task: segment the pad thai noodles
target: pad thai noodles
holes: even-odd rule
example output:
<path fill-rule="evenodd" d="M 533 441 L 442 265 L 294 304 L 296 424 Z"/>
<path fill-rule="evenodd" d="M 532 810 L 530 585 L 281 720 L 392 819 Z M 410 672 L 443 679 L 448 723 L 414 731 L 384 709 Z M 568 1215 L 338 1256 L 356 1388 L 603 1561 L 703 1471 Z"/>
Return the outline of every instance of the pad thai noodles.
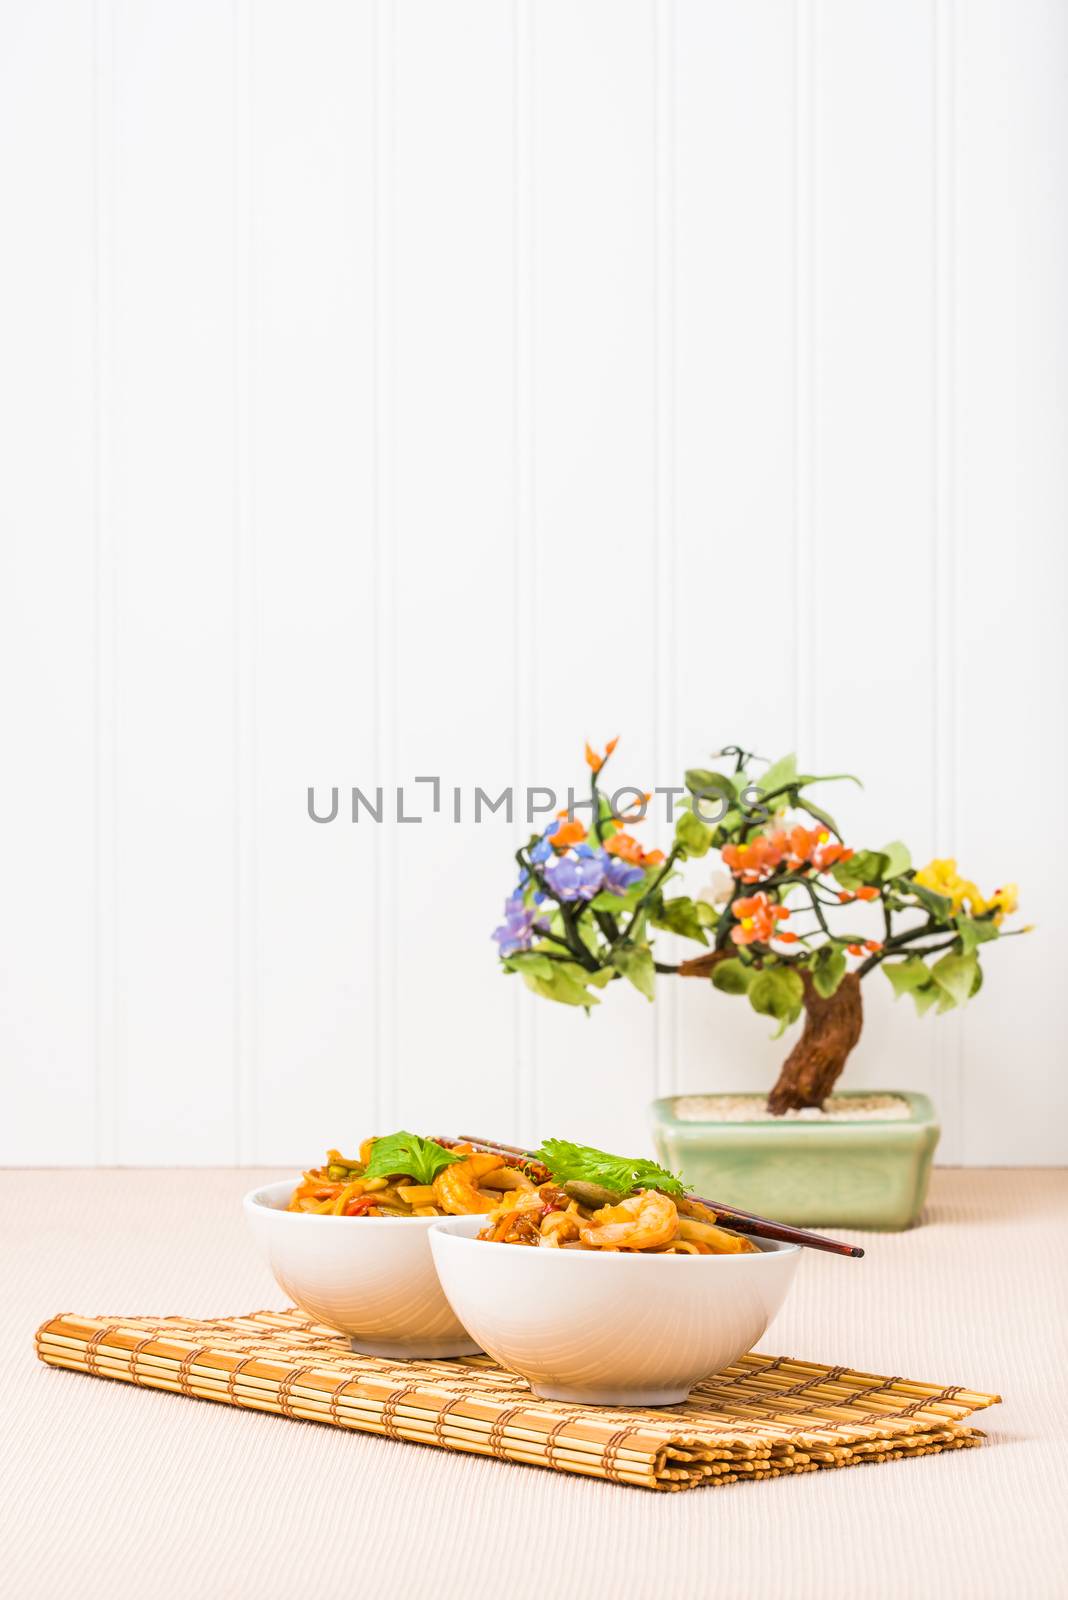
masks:
<path fill-rule="evenodd" d="M 548 1171 L 537 1163 L 509 1164 L 505 1157 L 478 1152 L 469 1144 L 444 1144 L 405 1132 L 363 1141 L 355 1158 L 330 1149 L 323 1166 L 305 1171 L 288 1204 L 289 1211 L 352 1217 L 429 1217 L 494 1212 L 507 1194 L 536 1194 L 536 1183 L 547 1179 Z"/>
<path fill-rule="evenodd" d="M 559 1140 L 546 1140 L 537 1153 L 551 1174 L 548 1182 L 524 1185 L 502 1196 L 496 1210 L 477 1238 L 491 1242 L 551 1248 L 684 1255 L 755 1253 L 759 1248 L 749 1239 L 721 1226 L 715 1211 L 685 1193 L 681 1179 L 652 1162 L 616 1157 L 595 1149 Z"/>
<path fill-rule="evenodd" d="M 617 1202 L 598 1205 L 584 1204 L 571 1193 L 551 1182 L 508 1197 L 477 1238 L 492 1242 L 554 1248 L 692 1255 L 749 1253 L 759 1249 L 751 1240 L 718 1225 L 716 1213 L 688 1196 L 669 1196 L 652 1189 L 644 1189 Z"/>

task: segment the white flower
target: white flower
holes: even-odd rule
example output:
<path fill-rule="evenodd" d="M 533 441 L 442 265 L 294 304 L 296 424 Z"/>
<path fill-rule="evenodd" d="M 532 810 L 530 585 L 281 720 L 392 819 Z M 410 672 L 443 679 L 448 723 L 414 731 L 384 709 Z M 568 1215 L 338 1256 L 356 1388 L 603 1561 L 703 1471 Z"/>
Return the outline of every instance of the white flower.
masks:
<path fill-rule="evenodd" d="M 711 906 L 723 905 L 730 899 L 733 887 L 733 881 L 730 875 L 723 871 L 718 870 L 712 873 L 711 881 L 697 893 L 697 899 Z"/>

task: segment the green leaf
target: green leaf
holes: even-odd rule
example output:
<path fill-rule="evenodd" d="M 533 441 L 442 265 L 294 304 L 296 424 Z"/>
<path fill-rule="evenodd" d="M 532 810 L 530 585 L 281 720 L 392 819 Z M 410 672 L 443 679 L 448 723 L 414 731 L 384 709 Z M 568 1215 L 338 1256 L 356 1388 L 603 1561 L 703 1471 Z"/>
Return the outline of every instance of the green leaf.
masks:
<path fill-rule="evenodd" d="M 688 769 L 685 774 L 685 784 L 692 794 L 717 795 L 729 802 L 733 803 L 735 796 L 735 790 L 730 778 L 721 773 L 706 769 Z"/>
<path fill-rule="evenodd" d="M 933 917 L 946 924 L 950 922 L 952 914 L 952 901 L 947 897 L 938 894 L 922 885 L 918 884 L 914 878 L 910 878 L 902 888 L 908 890 Z"/>
<path fill-rule="evenodd" d="M 642 994 L 651 1002 L 655 997 L 655 975 L 654 958 L 648 947 L 634 949 L 624 949 L 617 951 L 613 957 L 613 963 L 617 970 Z"/>
<path fill-rule="evenodd" d="M 711 977 L 712 985 L 726 994 L 742 994 L 747 992 L 754 974 L 752 969 L 736 958 L 728 958 L 717 965 L 712 972 Z"/>
<path fill-rule="evenodd" d="M 402 1131 L 374 1139 L 370 1159 L 363 1175 L 365 1179 L 394 1176 L 409 1176 L 422 1186 L 432 1183 L 437 1174 L 448 1165 L 465 1159 L 463 1155 L 447 1150 L 437 1143 L 406 1131 Z"/>
<path fill-rule="evenodd" d="M 931 979 L 943 993 L 944 999 L 939 1005 L 942 1010 L 964 1003 L 972 993 L 978 967 L 978 961 L 974 954 L 957 954 L 952 952 L 945 955 L 930 968 Z"/>
<path fill-rule="evenodd" d="M 568 963 L 552 962 L 552 977 L 546 978 L 523 972 L 523 980 L 532 991 L 542 997 L 566 1005 L 589 1007 L 600 1003 L 597 998 L 589 993 L 583 982 L 577 980 L 572 974 L 583 970 Z"/>
<path fill-rule="evenodd" d="M 685 1191 L 680 1178 L 658 1164 L 643 1158 L 626 1158 L 564 1140 L 550 1138 L 544 1140 L 534 1157 L 546 1166 L 557 1183 L 580 1182 L 596 1185 L 619 1197 L 625 1196 L 640 1188 L 653 1188 L 668 1194 L 681 1196 Z"/>
<path fill-rule="evenodd" d="M 900 841 L 894 841 L 883 846 L 881 852 L 887 859 L 887 864 L 883 871 L 884 879 L 894 878 L 904 873 L 910 869 L 912 864 L 910 850 Z"/>
<path fill-rule="evenodd" d="M 729 812 L 716 827 L 713 838 L 714 845 L 718 848 L 732 839 L 741 825 L 743 820 L 742 813 L 736 809 Z"/>
<path fill-rule="evenodd" d="M 911 992 L 918 1016 L 923 1016 L 940 996 L 941 992 L 936 985 L 932 983 L 925 987 L 916 989 Z"/>
<path fill-rule="evenodd" d="M 647 886 L 644 880 L 635 882 L 623 895 L 617 895 L 607 891 L 601 891 L 589 903 L 590 910 L 612 914 L 621 914 L 633 909 L 644 892 Z"/>
<path fill-rule="evenodd" d="M 914 956 L 904 960 L 891 963 L 883 963 L 882 970 L 893 987 L 896 997 L 925 988 L 930 983 L 930 973 L 924 961 L 919 957 Z"/>
<path fill-rule="evenodd" d="M 704 820 L 713 826 L 720 825 L 730 808 L 736 805 L 735 787 L 732 779 L 722 774 L 706 769 L 689 769 L 684 776 L 692 796 L 679 801 L 680 807 L 692 810 L 699 820 Z"/>
<path fill-rule="evenodd" d="M 683 937 L 695 940 L 707 946 L 707 939 L 697 904 L 686 895 L 663 900 L 658 908 L 651 912 L 649 921 L 655 926 L 665 928 Z"/>
<path fill-rule="evenodd" d="M 748 988 L 749 1001 L 755 1011 L 772 1017 L 780 1023 L 779 1034 L 801 1014 L 804 992 L 802 980 L 797 972 L 788 967 L 778 966 L 759 971 L 754 977 Z"/>
<path fill-rule="evenodd" d="M 528 952 L 517 952 L 505 959 L 504 964 L 509 969 L 521 972 L 527 972 L 543 978 L 551 978 L 553 970 L 553 962 L 545 956 L 533 951 Z"/>
<path fill-rule="evenodd" d="M 716 908 L 704 900 L 699 899 L 694 902 L 697 919 L 702 928 L 709 928 L 715 926 L 719 920 L 719 913 Z"/>
<path fill-rule="evenodd" d="M 772 763 L 756 782 L 760 789 L 769 794 L 797 781 L 797 766 L 796 755 L 791 753 Z"/>
<path fill-rule="evenodd" d="M 604 988 L 615 976 L 614 967 L 606 966 L 595 972 L 584 972 L 584 982 L 597 988 Z"/>
<path fill-rule="evenodd" d="M 681 812 L 677 819 L 675 834 L 676 845 L 680 846 L 685 855 L 691 857 L 702 857 L 707 853 L 712 841 L 712 830 L 691 812 Z"/>
<path fill-rule="evenodd" d="M 834 946 L 828 945 L 819 950 L 810 968 L 813 985 L 821 998 L 830 998 L 836 991 L 845 975 L 847 968 L 846 958 L 843 952 Z"/>
<path fill-rule="evenodd" d="M 795 793 L 793 804 L 804 811 L 815 820 L 831 831 L 837 838 L 841 839 L 841 834 L 837 824 L 831 815 L 806 797 L 798 793 Z"/>
<path fill-rule="evenodd" d="M 806 774 L 797 776 L 795 781 L 799 787 L 813 784 L 834 781 L 850 781 L 863 789 L 863 783 L 856 775 L 848 773 L 833 773 L 835 774 L 818 775 Z"/>
<path fill-rule="evenodd" d="M 991 919 L 973 919 L 964 915 L 958 915 L 955 923 L 962 947 L 962 953 L 969 954 L 980 944 L 996 939 L 999 935 L 999 929 Z"/>
<path fill-rule="evenodd" d="M 883 852 L 863 850 L 856 853 L 846 861 L 836 863 L 831 870 L 831 875 L 843 888 L 852 890 L 864 885 L 878 885 L 881 881 L 888 863 L 888 858 Z"/>

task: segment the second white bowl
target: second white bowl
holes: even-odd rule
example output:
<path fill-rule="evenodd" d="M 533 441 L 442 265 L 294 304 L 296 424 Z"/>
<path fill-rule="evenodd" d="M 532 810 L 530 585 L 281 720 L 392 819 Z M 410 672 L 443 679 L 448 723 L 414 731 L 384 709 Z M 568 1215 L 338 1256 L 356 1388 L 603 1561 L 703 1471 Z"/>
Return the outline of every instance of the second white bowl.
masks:
<path fill-rule="evenodd" d="M 761 1240 L 759 1253 L 700 1256 L 651 1255 L 526 1247 L 476 1240 L 485 1218 L 468 1216 L 435 1220 L 431 1225 L 430 1243 L 440 1282 L 454 1311 L 477 1344 L 501 1364 L 522 1374 L 542 1398 L 601 1405 L 667 1405 L 681 1403 L 695 1384 L 730 1365 L 757 1343 L 784 1301 L 800 1259 L 799 1247 Z"/>

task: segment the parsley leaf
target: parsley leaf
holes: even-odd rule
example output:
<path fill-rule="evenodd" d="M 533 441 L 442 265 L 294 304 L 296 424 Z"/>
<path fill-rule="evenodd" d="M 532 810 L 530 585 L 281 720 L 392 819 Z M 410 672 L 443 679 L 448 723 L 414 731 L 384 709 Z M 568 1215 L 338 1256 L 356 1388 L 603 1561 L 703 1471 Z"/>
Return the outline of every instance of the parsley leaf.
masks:
<path fill-rule="evenodd" d="M 464 1160 L 464 1155 L 446 1149 L 431 1139 L 426 1139 L 406 1131 L 400 1131 L 389 1136 L 374 1138 L 370 1160 L 363 1175 L 366 1179 L 393 1176 L 409 1176 L 424 1186 L 432 1183 L 437 1174 L 450 1164 Z"/>
<path fill-rule="evenodd" d="M 681 1179 L 654 1162 L 639 1158 L 618 1157 L 597 1149 L 558 1139 L 546 1139 L 535 1155 L 548 1169 L 557 1183 L 580 1182 L 592 1184 L 623 1197 L 640 1188 L 652 1188 L 671 1195 L 683 1195 L 685 1191 Z"/>

